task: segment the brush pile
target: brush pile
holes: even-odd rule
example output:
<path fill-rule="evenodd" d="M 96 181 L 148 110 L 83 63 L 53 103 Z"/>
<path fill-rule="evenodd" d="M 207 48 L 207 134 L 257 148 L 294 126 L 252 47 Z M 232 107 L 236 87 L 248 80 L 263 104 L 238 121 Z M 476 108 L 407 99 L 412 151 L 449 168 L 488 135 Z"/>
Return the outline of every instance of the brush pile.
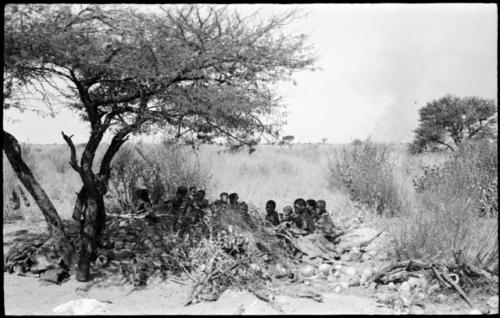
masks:
<path fill-rule="evenodd" d="M 138 286 L 167 279 L 178 281 L 191 280 L 194 286 L 192 296 L 185 304 L 189 304 L 197 300 L 215 300 L 227 287 L 235 287 L 256 291 L 265 289 L 266 281 L 269 281 L 272 274 L 269 270 L 276 263 L 287 264 L 285 246 L 271 228 L 266 228 L 256 209 L 252 206 L 245 208 L 241 206 L 220 205 L 211 207 L 203 210 L 204 217 L 188 231 L 179 230 L 175 232 L 171 231 L 172 218 L 168 215 L 157 214 L 157 222 L 147 222 L 146 216 L 120 216 L 110 217 L 100 243 L 95 266 L 96 271 L 103 270 L 109 271 L 113 268 L 122 275 L 121 283 L 127 282 Z M 259 297 L 267 297 L 262 292 Z"/>

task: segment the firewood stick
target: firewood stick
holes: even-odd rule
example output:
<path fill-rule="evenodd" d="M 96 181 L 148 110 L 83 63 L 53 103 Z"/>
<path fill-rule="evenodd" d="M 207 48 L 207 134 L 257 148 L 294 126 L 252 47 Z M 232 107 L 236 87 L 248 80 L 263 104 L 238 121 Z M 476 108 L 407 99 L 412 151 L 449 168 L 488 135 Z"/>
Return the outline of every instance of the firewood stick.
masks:
<path fill-rule="evenodd" d="M 432 266 L 432 269 L 436 277 L 443 285 L 447 287 L 451 287 L 450 284 L 449 284 L 444 280 L 445 279 L 441 277 L 441 275 L 435 267 L 436 266 Z"/>
<path fill-rule="evenodd" d="M 453 287 L 461 296 L 467 303 L 471 308 L 474 308 L 474 306 L 471 301 L 467 296 L 461 287 L 452 280 L 447 274 L 443 275 L 443 279 L 447 281 L 449 284 L 453 286 Z"/>

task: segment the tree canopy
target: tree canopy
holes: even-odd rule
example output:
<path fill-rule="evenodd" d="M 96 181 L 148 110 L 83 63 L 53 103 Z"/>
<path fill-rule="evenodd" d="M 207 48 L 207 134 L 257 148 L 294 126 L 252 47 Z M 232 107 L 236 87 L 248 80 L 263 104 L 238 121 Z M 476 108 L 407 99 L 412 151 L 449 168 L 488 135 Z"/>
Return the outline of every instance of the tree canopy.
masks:
<path fill-rule="evenodd" d="M 466 140 L 486 139 L 497 136 L 495 129 L 497 118 L 497 106 L 494 100 L 477 97 L 459 97 L 448 95 L 437 100 L 431 101 L 424 107 L 419 110 L 419 125 L 415 132 L 415 138 L 410 145 L 410 151 L 414 153 L 418 153 L 426 150 L 430 150 L 440 146 L 453 151 L 462 143 Z"/>
<path fill-rule="evenodd" d="M 293 71 L 310 68 L 315 58 L 302 35 L 295 36 L 281 33 L 280 28 L 296 18 L 296 11 L 258 23 L 220 6 L 165 6 L 155 13 L 139 13 L 118 5 L 107 9 L 98 5 L 86 6 L 78 10 L 76 5 L 9 5 L 6 9 L 4 67 L 8 88 L 36 81 L 51 83 L 58 77 L 70 84 L 69 96 L 75 100 L 71 107 L 80 111 L 83 118 L 96 125 L 116 127 L 135 126 L 134 131 L 144 124 L 161 124 L 177 128 L 177 136 L 189 136 L 206 141 L 215 136 L 224 136 L 236 141 L 251 144 L 254 131 L 276 134 L 277 122 L 264 123 L 260 118 L 271 115 L 280 102 L 269 84 L 289 78 Z"/>

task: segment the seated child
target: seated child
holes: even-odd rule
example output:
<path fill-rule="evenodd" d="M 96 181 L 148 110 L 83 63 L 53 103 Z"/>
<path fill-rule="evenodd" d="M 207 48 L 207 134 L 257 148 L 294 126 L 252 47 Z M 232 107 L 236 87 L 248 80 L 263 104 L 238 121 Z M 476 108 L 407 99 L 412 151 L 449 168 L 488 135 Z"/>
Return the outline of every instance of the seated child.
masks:
<path fill-rule="evenodd" d="M 268 200 L 266 204 L 266 213 L 267 211 L 266 220 L 268 221 L 275 226 L 278 226 L 280 223 L 279 217 L 277 212 L 276 211 L 276 205 L 275 201 L 272 200 Z"/>

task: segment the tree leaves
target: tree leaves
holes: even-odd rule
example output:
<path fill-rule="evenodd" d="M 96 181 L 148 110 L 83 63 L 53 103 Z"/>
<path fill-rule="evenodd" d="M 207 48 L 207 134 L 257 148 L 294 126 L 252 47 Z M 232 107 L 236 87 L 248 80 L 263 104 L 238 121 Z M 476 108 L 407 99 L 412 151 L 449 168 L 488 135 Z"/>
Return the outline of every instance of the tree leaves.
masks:
<path fill-rule="evenodd" d="M 497 106 L 493 100 L 473 96 L 460 98 L 455 96 L 448 95 L 440 99 L 429 102 L 427 105 L 419 110 L 420 122 L 419 126 L 415 131 L 415 138 L 410 147 L 411 152 L 417 153 L 435 146 L 444 146 L 453 151 L 458 146 L 466 139 L 478 139 L 491 138 L 494 134 L 493 127 L 495 123 L 495 118 L 493 117 L 497 112 Z"/>

